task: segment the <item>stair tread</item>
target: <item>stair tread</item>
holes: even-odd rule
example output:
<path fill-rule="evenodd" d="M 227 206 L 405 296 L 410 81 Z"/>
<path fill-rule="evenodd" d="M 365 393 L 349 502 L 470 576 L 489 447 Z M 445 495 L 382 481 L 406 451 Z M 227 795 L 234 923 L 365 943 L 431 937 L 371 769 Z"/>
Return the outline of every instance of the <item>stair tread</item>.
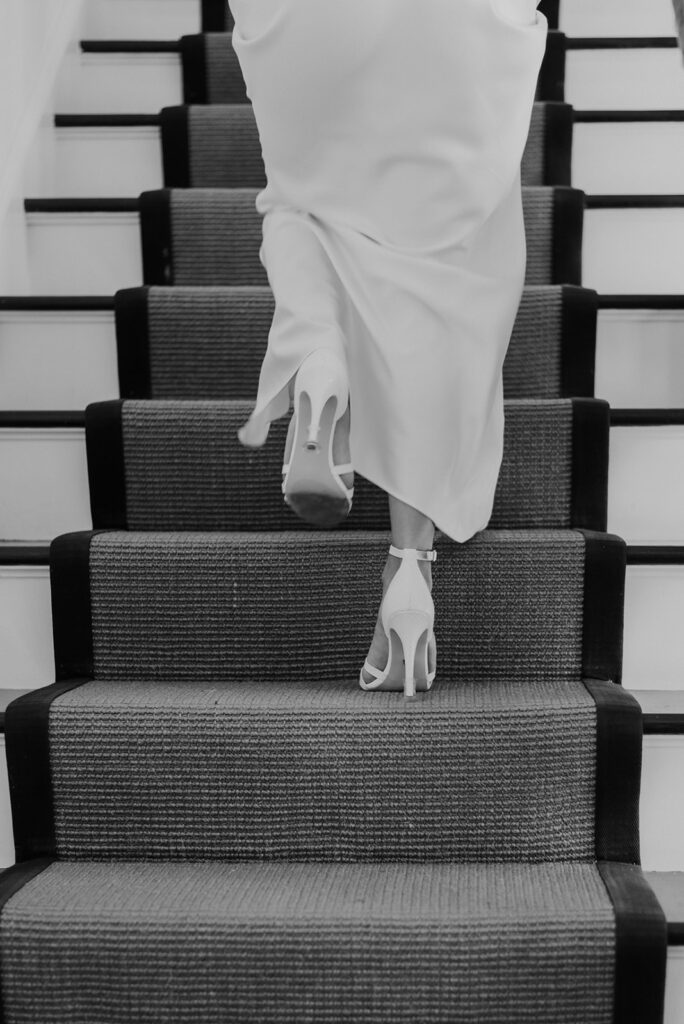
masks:
<path fill-rule="evenodd" d="M 22 1008 L 29 1002 L 41 1020 L 70 1019 L 76 996 L 84 1020 L 138 1020 L 151 1005 L 156 1016 L 216 1024 L 224 1019 L 290 1022 L 315 1019 L 373 1022 L 412 1019 L 488 1020 L 492 1024 L 523 1020 L 519 1010 L 533 1002 L 544 1011 L 569 1004 L 563 1020 L 603 1021 L 612 1003 L 615 922 L 609 897 L 595 864 L 457 865 L 406 864 L 124 864 L 55 862 L 17 892 L 3 908 L 3 994 L 9 1004 Z M 43 963 L 50 965 L 54 982 L 37 989 L 30 981 Z"/>

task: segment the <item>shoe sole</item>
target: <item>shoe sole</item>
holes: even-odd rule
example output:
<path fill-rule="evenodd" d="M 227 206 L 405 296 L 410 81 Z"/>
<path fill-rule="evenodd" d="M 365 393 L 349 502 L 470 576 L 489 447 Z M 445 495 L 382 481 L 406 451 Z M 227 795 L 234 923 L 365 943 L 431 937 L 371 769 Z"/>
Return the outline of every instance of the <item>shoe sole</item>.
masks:
<path fill-rule="evenodd" d="M 338 525 L 348 516 L 351 505 L 342 493 L 330 470 L 328 455 L 332 434 L 335 425 L 336 399 L 331 397 L 322 411 L 319 434 L 319 448 L 314 450 L 306 447 L 308 422 L 303 407 L 308 398 L 302 395 L 302 415 L 299 416 L 290 458 L 291 463 L 285 499 L 286 503 L 298 516 L 309 524 L 328 528 Z"/>

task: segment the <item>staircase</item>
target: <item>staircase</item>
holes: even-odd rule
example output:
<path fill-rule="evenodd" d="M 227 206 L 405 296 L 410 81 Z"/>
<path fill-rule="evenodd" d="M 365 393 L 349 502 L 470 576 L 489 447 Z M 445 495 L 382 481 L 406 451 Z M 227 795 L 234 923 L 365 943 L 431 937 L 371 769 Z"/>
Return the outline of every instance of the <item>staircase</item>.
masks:
<path fill-rule="evenodd" d="M 541 4 L 551 28 L 523 165 L 528 276 L 504 369 L 506 425 L 504 458 L 490 526 L 463 546 L 438 536 L 434 587 L 438 659 L 435 689 L 418 701 L 362 692 L 355 682 L 372 634 L 389 534 L 386 496 L 357 475 L 353 513 L 337 531 L 311 531 L 281 502 L 280 471 L 287 421 L 275 421 L 265 448 L 248 452 L 235 437 L 251 406 L 274 306 L 258 251 L 261 229 L 253 198 L 265 182 L 258 135 L 230 39 L 231 20 L 224 4 L 193 0 L 87 0 L 83 41 L 65 60 L 55 96 L 53 161 L 40 169 L 40 191 L 25 198 L 32 292 L 0 296 L 0 631 L 8 776 L 0 788 L 0 1020 L 35 1024 L 188 1021 L 415 1021 L 675 1024 L 684 1018 L 684 653 L 680 624 L 684 606 L 684 297 L 682 293 L 684 74 L 668 0 L 558 0 Z"/>

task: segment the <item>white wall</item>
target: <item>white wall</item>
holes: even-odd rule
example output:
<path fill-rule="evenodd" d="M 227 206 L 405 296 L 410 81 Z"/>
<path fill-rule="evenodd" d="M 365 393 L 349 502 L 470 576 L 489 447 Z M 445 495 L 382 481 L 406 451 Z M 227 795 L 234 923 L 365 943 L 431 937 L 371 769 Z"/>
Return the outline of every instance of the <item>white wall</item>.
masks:
<path fill-rule="evenodd" d="M 50 159 L 49 148 L 52 142 L 52 95 L 59 66 L 68 48 L 76 46 L 86 0 L 0 0 L 0 293 L 22 293 L 28 291 L 25 250 L 25 230 L 22 204 L 24 195 L 30 191 L 32 178 L 37 181 L 41 160 Z"/>

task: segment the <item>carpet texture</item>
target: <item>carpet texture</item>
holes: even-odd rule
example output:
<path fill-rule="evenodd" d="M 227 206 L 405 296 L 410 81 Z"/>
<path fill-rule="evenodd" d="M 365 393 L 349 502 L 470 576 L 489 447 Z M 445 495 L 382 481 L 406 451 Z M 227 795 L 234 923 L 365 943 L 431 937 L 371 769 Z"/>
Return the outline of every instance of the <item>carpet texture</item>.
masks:
<path fill-rule="evenodd" d="M 268 1021 L 296 1024 L 303 1022 L 454 1022 L 458 1024 L 525 1024 L 532 1020 L 569 1024 L 611 1024 L 614 959 L 614 922 L 610 903 L 596 867 L 589 864 L 486 865 L 178 864 L 54 864 L 38 880 L 28 884 L 5 910 L 0 925 L 0 944 L 8 1019 L 17 1024 L 119 1024 L 147 1020 L 187 1024 Z M 59 984 L 31 985 L 34 977 L 59 978 Z"/>
<path fill-rule="evenodd" d="M 121 391 L 124 398 L 234 399 L 251 397 L 255 392 L 274 309 L 273 296 L 269 285 L 149 287 L 119 290 L 115 297 L 115 307 Z M 525 287 L 503 368 L 504 390 L 508 399 L 593 396 L 597 306 L 597 295 L 593 290 L 561 285 Z"/>
<path fill-rule="evenodd" d="M 136 530 L 291 530 L 308 528 L 282 501 L 280 483 L 288 417 L 276 421 L 264 448 L 249 452 L 237 440 L 237 431 L 249 414 L 251 403 L 236 401 L 133 401 L 96 404 L 87 409 L 86 426 L 94 525 L 116 525 Z M 505 402 L 504 452 L 490 527 L 559 528 L 579 525 L 600 530 L 606 518 L 609 417 L 608 405 L 591 400 L 522 400 Z M 390 525 L 386 495 L 376 486 L 357 474 L 353 509 L 341 529 L 388 529 Z M 119 520 L 111 518 L 112 464 L 122 461 L 124 469 Z M 593 496 L 596 514 L 579 516 L 578 506 L 588 507 Z M 116 436 L 116 444 L 106 442 Z"/>

